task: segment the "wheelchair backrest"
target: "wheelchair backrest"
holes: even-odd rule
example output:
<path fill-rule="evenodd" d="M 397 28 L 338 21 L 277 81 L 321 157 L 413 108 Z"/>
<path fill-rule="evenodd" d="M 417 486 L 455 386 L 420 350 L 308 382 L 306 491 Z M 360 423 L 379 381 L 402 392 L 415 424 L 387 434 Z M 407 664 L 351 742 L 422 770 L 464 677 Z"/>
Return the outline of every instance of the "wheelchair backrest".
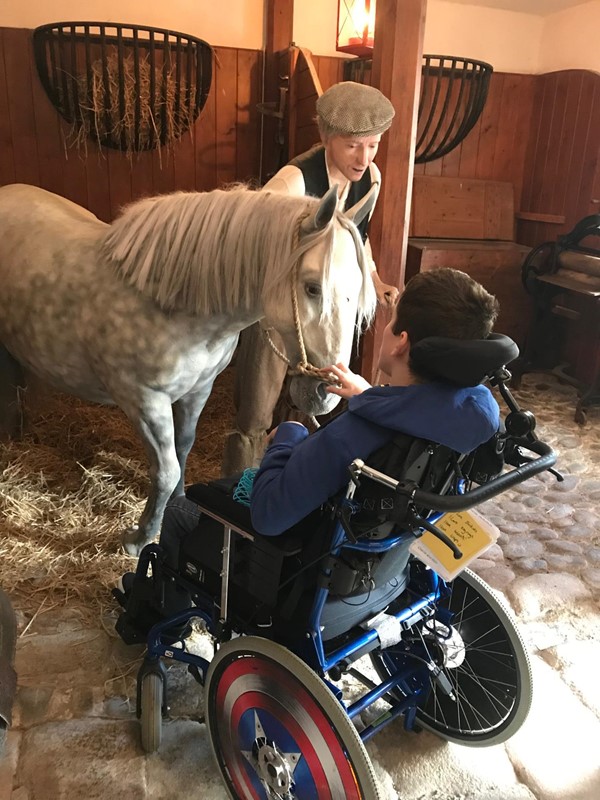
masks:
<path fill-rule="evenodd" d="M 397 480 L 408 481 L 427 491 L 443 494 L 447 492 L 457 476 L 461 476 L 460 463 L 466 458 L 445 446 L 404 434 L 399 434 L 366 459 L 367 465 Z M 379 538 L 388 535 L 392 528 L 402 522 L 403 510 L 398 507 L 398 498 L 392 490 L 365 477 L 361 482 L 354 494 L 353 500 L 358 509 L 351 519 L 351 527 L 355 534 L 360 537 Z"/>

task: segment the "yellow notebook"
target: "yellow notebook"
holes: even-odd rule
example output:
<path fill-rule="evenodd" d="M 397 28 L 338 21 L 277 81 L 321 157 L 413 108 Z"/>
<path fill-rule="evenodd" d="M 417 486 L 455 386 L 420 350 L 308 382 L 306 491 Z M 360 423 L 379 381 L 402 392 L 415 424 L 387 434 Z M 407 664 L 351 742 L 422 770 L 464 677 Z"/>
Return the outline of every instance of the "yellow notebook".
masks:
<path fill-rule="evenodd" d="M 500 532 L 497 527 L 487 520 L 475 510 L 445 514 L 435 525 L 442 531 L 459 547 L 463 554 L 461 559 L 457 560 L 451 550 L 428 530 L 410 546 L 411 553 L 437 572 L 445 580 L 450 581 L 495 542 Z"/>

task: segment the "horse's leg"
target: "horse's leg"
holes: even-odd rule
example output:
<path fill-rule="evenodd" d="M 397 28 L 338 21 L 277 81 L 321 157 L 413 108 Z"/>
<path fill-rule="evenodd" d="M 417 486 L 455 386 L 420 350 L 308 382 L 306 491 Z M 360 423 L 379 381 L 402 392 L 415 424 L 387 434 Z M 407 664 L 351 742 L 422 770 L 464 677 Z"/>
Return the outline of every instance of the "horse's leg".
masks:
<path fill-rule="evenodd" d="M 198 419 L 207 401 L 212 385 L 200 392 L 194 392 L 184 396 L 174 403 L 172 407 L 175 431 L 175 445 L 180 471 L 180 477 L 172 496 L 184 495 L 185 468 L 187 459 L 195 440 Z"/>
<path fill-rule="evenodd" d="M 137 526 L 127 529 L 122 536 L 123 548 L 128 555 L 138 556 L 144 546 L 153 540 L 159 530 L 167 500 L 175 488 L 180 477 L 180 470 L 175 447 L 173 417 L 170 399 L 165 393 L 152 392 L 145 395 L 140 404 L 134 404 L 130 401 L 119 404 L 131 421 L 143 442 L 149 461 L 150 490 L 149 496 Z"/>
<path fill-rule="evenodd" d="M 257 323 L 241 332 L 239 349 L 236 357 L 234 399 L 236 410 L 235 429 L 229 436 L 226 442 L 222 466 L 222 475 L 231 475 L 258 464 L 263 453 L 265 432 L 271 427 L 275 407 L 279 398 L 287 369 L 287 364 L 280 359 L 269 346 Z"/>

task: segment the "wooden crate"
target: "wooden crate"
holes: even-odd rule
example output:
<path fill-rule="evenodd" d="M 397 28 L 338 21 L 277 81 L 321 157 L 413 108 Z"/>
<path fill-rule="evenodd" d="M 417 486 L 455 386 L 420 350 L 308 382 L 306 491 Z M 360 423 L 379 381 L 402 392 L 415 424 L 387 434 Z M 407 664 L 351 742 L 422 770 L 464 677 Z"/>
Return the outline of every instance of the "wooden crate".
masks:
<path fill-rule="evenodd" d="M 491 240 L 513 241 L 515 220 L 514 209 L 514 187 L 510 182 L 416 175 L 414 179 L 413 186 L 411 223 L 409 235 L 413 237 Z"/>

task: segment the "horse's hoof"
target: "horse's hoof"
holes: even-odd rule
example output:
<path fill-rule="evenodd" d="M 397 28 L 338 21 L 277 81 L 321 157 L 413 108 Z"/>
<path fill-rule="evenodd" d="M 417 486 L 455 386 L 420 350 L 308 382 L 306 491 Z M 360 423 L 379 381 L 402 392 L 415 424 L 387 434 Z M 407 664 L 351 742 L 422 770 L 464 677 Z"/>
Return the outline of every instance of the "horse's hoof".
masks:
<path fill-rule="evenodd" d="M 123 553 L 129 556 L 138 558 L 146 542 L 140 535 L 139 526 L 135 525 L 125 530 L 122 535 L 121 539 L 122 549 Z"/>

